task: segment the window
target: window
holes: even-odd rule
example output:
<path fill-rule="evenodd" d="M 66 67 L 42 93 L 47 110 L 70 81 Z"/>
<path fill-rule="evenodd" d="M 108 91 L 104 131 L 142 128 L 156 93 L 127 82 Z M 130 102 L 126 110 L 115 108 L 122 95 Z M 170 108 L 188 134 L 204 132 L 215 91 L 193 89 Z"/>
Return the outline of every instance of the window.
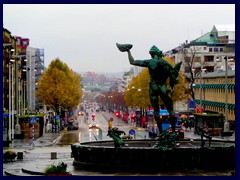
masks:
<path fill-rule="evenodd" d="M 220 48 L 220 52 L 223 52 L 223 48 Z"/>
<path fill-rule="evenodd" d="M 212 52 L 212 48 L 209 48 L 209 52 Z"/>
<path fill-rule="evenodd" d="M 205 56 L 204 58 L 204 62 L 214 62 L 214 56 Z"/>
<path fill-rule="evenodd" d="M 23 46 L 27 46 L 27 41 L 24 41 L 22 42 Z"/>
<path fill-rule="evenodd" d="M 228 56 L 228 61 L 235 61 L 234 57 L 230 56 L 229 58 Z"/>
<path fill-rule="evenodd" d="M 190 67 L 185 67 L 185 73 L 190 73 Z"/>
<path fill-rule="evenodd" d="M 214 48 L 214 52 L 218 52 L 218 48 Z"/>
<path fill-rule="evenodd" d="M 219 62 L 223 61 L 222 60 L 221 57 L 216 57 L 216 61 Z"/>
<path fill-rule="evenodd" d="M 201 62 L 201 57 L 195 57 L 194 60 L 196 62 Z"/>

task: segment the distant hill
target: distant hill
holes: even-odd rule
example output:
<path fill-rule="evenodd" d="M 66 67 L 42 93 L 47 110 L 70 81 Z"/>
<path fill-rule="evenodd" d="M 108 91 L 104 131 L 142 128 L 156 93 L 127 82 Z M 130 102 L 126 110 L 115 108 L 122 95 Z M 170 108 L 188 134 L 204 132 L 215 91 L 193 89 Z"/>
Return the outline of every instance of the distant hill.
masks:
<path fill-rule="evenodd" d="M 108 78 L 119 78 L 123 77 L 124 72 L 109 73 L 107 72 L 96 72 L 94 73 L 103 75 Z M 86 73 L 87 72 L 77 72 L 82 75 Z"/>

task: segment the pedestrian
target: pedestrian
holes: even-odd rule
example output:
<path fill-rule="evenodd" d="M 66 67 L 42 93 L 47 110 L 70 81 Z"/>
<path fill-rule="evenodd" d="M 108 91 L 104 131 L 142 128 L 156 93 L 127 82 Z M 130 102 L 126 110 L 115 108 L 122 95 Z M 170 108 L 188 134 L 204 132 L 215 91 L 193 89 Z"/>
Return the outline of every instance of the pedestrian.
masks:
<path fill-rule="evenodd" d="M 189 124 L 188 120 L 185 120 L 184 123 L 185 131 L 188 131 Z"/>
<path fill-rule="evenodd" d="M 191 119 L 190 117 L 189 122 L 189 128 L 191 132 L 191 129 L 193 125 L 192 123 L 193 123 Z"/>

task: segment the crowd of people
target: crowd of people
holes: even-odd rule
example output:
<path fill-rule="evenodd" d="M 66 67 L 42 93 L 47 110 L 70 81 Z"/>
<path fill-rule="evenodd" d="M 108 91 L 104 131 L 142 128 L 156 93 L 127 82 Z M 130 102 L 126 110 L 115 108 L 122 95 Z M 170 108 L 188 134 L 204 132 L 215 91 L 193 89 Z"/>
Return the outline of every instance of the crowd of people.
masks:
<path fill-rule="evenodd" d="M 180 120 L 179 121 L 179 125 L 182 127 L 184 127 L 185 131 L 191 131 L 194 126 L 194 116 L 189 114 L 186 115 L 184 114 L 180 115 L 179 116 Z"/>

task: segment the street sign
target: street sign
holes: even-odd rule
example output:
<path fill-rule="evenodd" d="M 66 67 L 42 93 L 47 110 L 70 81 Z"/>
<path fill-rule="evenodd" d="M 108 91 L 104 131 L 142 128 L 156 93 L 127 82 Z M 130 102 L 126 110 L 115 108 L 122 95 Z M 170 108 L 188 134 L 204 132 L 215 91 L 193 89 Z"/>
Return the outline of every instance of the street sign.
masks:
<path fill-rule="evenodd" d="M 34 117 L 30 117 L 30 124 L 36 124 L 37 122 L 37 118 L 33 116 Z"/>
<path fill-rule="evenodd" d="M 134 135 L 135 134 L 135 130 L 131 129 L 129 132 L 130 135 Z"/>

